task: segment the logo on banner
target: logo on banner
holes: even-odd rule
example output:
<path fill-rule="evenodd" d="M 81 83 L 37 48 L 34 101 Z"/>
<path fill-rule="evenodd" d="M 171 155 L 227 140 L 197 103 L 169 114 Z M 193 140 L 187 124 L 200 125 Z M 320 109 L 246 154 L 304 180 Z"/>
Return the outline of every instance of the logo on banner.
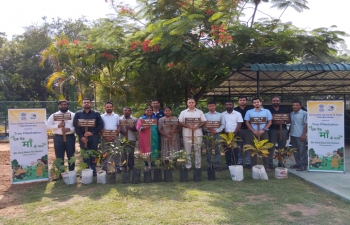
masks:
<path fill-rule="evenodd" d="M 319 105 L 319 110 L 317 111 L 321 112 L 324 112 L 324 105 L 322 104 Z"/>
<path fill-rule="evenodd" d="M 328 105 L 327 107 L 327 111 L 331 112 L 335 110 L 335 106 L 331 105 Z"/>

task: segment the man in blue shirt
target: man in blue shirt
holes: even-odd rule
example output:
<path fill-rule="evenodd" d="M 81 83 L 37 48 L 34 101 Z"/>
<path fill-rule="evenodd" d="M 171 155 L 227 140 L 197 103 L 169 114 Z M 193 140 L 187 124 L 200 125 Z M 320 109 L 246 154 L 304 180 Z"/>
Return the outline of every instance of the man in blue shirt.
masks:
<path fill-rule="evenodd" d="M 206 147 L 208 168 L 212 168 L 212 166 L 215 166 L 216 171 L 219 172 L 221 171 L 220 162 L 220 145 L 221 145 L 219 141 L 220 139 L 220 135 L 221 131 L 225 128 L 225 119 L 221 113 L 217 112 L 216 111 L 216 102 L 214 101 L 208 101 L 207 105 L 209 112 L 205 114 L 207 121 L 216 121 L 220 122 L 220 127 L 216 128 L 207 128 L 205 127 L 203 128 L 205 137 L 206 136 L 213 136 L 214 138 L 215 144 L 214 149 L 215 147 L 215 152 L 214 161 L 215 165 L 212 165 L 212 144 L 211 140 L 207 139 L 204 139 Z"/>
<path fill-rule="evenodd" d="M 294 153 L 294 157 L 295 159 L 296 165 L 291 166 L 292 169 L 297 169 L 297 171 L 302 171 L 307 170 L 308 162 L 308 157 L 306 145 L 307 122 L 307 112 L 303 111 L 301 108 L 302 105 L 300 100 L 294 100 L 292 103 L 293 113 L 292 111 L 290 115 L 291 119 L 290 131 L 291 143 L 293 148 L 297 148 L 297 152 Z"/>
<path fill-rule="evenodd" d="M 272 123 L 272 115 L 270 111 L 266 109 L 262 108 L 262 103 L 260 99 L 258 98 L 253 98 L 252 101 L 254 108 L 250 110 L 248 110 L 246 114 L 244 119 L 246 124 L 252 135 L 253 135 L 258 139 L 262 140 L 266 139 L 268 140 L 269 139 L 268 132 L 267 132 Z M 264 157 L 263 162 L 266 172 L 268 172 L 272 171 L 269 167 L 269 165 L 268 158 Z M 254 118 L 265 118 L 266 123 L 262 124 L 256 124 L 253 122 Z M 251 161 L 252 165 L 256 165 L 257 161 L 257 156 L 255 155 L 252 159 Z M 253 143 L 249 143 L 253 145 L 255 144 Z"/>

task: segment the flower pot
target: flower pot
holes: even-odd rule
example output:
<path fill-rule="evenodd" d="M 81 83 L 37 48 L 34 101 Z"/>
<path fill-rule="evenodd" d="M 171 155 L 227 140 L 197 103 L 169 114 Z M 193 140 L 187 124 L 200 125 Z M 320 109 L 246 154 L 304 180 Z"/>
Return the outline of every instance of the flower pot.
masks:
<path fill-rule="evenodd" d="M 275 178 L 280 179 L 284 179 L 288 178 L 288 169 L 286 168 L 280 167 L 276 167 L 275 170 Z"/>
<path fill-rule="evenodd" d="M 164 181 L 167 182 L 172 182 L 173 181 L 172 178 L 172 171 L 168 169 L 167 169 L 165 170 L 164 171 Z"/>
<path fill-rule="evenodd" d="M 180 171 L 180 182 L 188 182 L 188 170 L 186 169 L 182 169 L 178 171 Z"/>
<path fill-rule="evenodd" d="M 252 178 L 258 180 L 268 180 L 268 177 L 265 169 L 263 165 L 257 165 L 252 168 Z"/>
<path fill-rule="evenodd" d="M 154 182 L 161 182 L 162 180 L 162 173 L 161 169 L 154 169 Z"/>
<path fill-rule="evenodd" d="M 132 183 L 137 184 L 139 184 L 141 182 L 140 179 L 140 170 L 134 169 L 132 172 Z"/>
<path fill-rule="evenodd" d="M 126 184 L 124 183 L 130 183 L 130 178 L 131 174 L 128 170 L 128 172 L 123 172 L 122 177 L 122 183 Z"/>
<path fill-rule="evenodd" d="M 84 169 L 86 170 L 82 170 L 82 174 L 81 183 L 86 184 L 91 184 L 93 180 L 93 170 L 91 169 Z"/>
<path fill-rule="evenodd" d="M 114 172 L 110 173 L 108 173 L 107 176 L 107 183 L 110 184 L 115 184 L 116 182 L 116 173 Z"/>
<path fill-rule="evenodd" d="M 145 171 L 144 172 L 144 183 L 151 183 L 152 182 L 151 171 L 149 170 Z"/>
<path fill-rule="evenodd" d="M 65 172 L 61 174 L 63 179 L 65 183 L 65 184 L 69 185 L 77 183 L 76 182 L 76 171 L 67 171 L 69 172 Z"/>
<path fill-rule="evenodd" d="M 103 171 L 99 171 L 97 174 L 97 183 L 104 184 L 108 183 L 107 182 L 106 171 L 102 170 Z"/>
<path fill-rule="evenodd" d="M 229 166 L 229 170 L 231 175 L 232 180 L 235 181 L 242 181 L 244 178 L 243 170 L 243 166 L 241 165 L 232 165 L 234 166 Z"/>
<path fill-rule="evenodd" d="M 216 180 L 215 171 L 216 170 L 212 168 L 208 168 L 207 170 L 208 180 Z"/>
<path fill-rule="evenodd" d="M 201 168 L 196 168 L 194 169 L 193 180 L 194 182 L 198 182 L 201 181 Z"/>

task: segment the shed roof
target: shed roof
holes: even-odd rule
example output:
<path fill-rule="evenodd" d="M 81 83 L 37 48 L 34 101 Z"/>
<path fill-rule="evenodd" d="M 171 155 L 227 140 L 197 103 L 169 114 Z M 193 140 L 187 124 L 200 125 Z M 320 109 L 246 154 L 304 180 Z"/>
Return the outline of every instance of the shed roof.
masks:
<path fill-rule="evenodd" d="M 249 64 L 238 69 L 228 76 L 216 87 L 207 92 L 205 96 L 227 96 L 250 95 L 262 95 L 281 94 L 304 95 L 329 95 L 350 94 L 350 64 Z"/>

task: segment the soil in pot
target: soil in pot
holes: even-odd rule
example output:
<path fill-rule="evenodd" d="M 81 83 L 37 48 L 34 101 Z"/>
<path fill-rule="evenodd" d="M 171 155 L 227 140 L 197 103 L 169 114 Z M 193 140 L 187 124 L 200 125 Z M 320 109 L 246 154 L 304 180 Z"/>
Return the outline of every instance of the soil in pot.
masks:
<path fill-rule="evenodd" d="M 208 168 L 207 170 L 208 180 L 216 180 L 216 175 L 215 177 L 216 173 L 215 175 L 215 169 L 211 168 Z"/>
<path fill-rule="evenodd" d="M 188 170 L 186 169 L 182 169 L 178 171 L 180 171 L 180 182 L 188 182 Z"/>
<path fill-rule="evenodd" d="M 154 182 L 161 182 L 162 180 L 162 173 L 161 169 L 154 169 Z"/>
<path fill-rule="evenodd" d="M 172 178 L 172 171 L 168 169 L 167 169 L 165 170 L 164 171 L 164 181 L 167 182 L 172 182 L 173 181 Z"/>
<path fill-rule="evenodd" d="M 194 169 L 193 180 L 194 182 L 198 182 L 201 181 L 201 168 L 196 168 Z"/>
<path fill-rule="evenodd" d="M 129 172 L 124 172 L 122 176 L 122 183 L 126 184 L 124 183 L 130 183 L 130 177 L 131 173 Z"/>
<path fill-rule="evenodd" d="M 144 172 L 144 183 L 151 183 L 152 181 L 151 171 L 149 170 L 145 171 Z"/>
<path fill-rule="evenodd" d="M 116 182 L 116 173 L 108 173 L 107 176 L 107 183 L 110 184 L 115 184 Z"/>
<path fill-rule="evenodd" d="M 140 177 L 141 171 L 136 169 L 135 168 L 132 172 L 132 183 L 137 184 L 138 184 L 142 181 L 140 181 Z"/>

